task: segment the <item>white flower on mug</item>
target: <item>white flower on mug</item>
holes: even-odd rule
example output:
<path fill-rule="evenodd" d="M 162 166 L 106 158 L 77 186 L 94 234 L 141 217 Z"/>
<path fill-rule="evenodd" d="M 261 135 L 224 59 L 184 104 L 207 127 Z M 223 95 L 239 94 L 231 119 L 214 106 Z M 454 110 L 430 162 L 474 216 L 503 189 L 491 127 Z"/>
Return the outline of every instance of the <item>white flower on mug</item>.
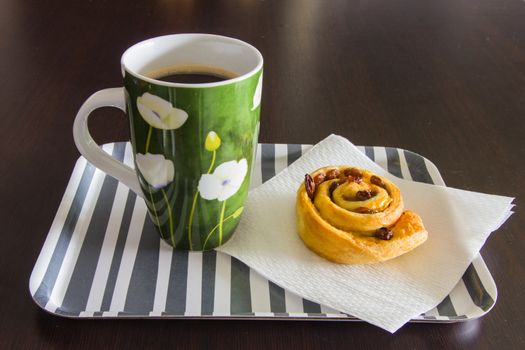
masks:
<path fill-rule="evenodd" d="M 253 111 L 254 110 L 259 106 L 261 102 L 262 92 L 262 83 L 263 75 L 261 72 L 258 82 L 253 98 L 253 106 L 251 110 Z"/>
<path fill-rule="evenodd" d="M 164 187 L 174 179 L 174 163 L 160 154 L 145 153 L 147 154 L 136 153 L 136 163 L 138 169 L 146 181 L 153 187 L 157 189 Z"/>
<path fill-rule="evenodd" d="M 246 159 L 242 159 L 239 161 L 230 161 L 223 163 L 216 168 L 212 174 L 203 174 L 199 180 L 198 189 L 202 198 L 209 200 L 217 199 L 219 201 L 223 201 L 234 195 L 240 188 L 243 182 L 247 172 L 247 163 Z"/>
<path fill-rule="evenodd" d="M 171 103 L 155 95 L 146 92 L 141 96 L 137 98 L 137 107 L 144 120 L 150 125 L 158 129 L 170 130 L 171 129 L 178 129 L 186 122 L 188 115 L 184 110 L 173 107 Z"/>

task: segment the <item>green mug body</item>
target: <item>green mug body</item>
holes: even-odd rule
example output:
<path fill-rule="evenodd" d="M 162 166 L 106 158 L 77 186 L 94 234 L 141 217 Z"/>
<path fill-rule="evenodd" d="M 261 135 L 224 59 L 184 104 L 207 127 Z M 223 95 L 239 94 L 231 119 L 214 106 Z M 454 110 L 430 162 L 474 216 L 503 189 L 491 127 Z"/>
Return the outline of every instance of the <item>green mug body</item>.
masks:
<path fill-rule="evenodd" d="M 137 175 L 151 220 L 163 240 L 178 250 L 209 250 L 221 245 L 231 237 L 240 219 L 248 192 L 251 172 L 254 161 L 258 138 L 262 79 L 262 56 L 253 46 L 235 39 L 207 34 L 178 34 L 151 39 L 132 46 L 122 55 L 126 107 Z M 223 75 L 219 81 L 201 83 L 173 82 L 162 80 L 162 73 L 169 74 L 180 74 Z"/>

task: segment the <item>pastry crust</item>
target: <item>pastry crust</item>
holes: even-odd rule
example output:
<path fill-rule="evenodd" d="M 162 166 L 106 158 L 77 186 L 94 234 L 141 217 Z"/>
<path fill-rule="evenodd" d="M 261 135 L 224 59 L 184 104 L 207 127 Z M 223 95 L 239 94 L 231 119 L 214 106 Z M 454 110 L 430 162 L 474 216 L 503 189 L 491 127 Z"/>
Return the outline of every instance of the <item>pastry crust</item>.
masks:
<path fill-rule="evenodd" d="M 379 262 L 394 258 L 415 248 L 426 241 L 428 234 L 419 216 L 411 211 L 404 211 L 402 198 L 398 187 L 388 180 L 364 169 L 353 167 L 354 171 L 361 173 L 357 181 L 340 180 L 348 178 L 343 173 L 351 167 L 347 166 L 332 166 L 319 169 L 310 174 L 314 179 L 319 174 L 326 174 L 335 169 L 342 175 L 336 179 L 328 179 L 317 185 L 312 200 L 307 192 L 304 182 L 300 186 L 297 195 L 297 213 L 298 233 L 306 245 L 317 254 L 334 262 L 349 264 L 363 264 Z M 375 237 L 376 229 L 387 227 L 393 234 L 389 241 Z M 357 191 L 371 192 L 371 198 L 355 198 Z M 336 187 L 333 182 L 343 183 Z"/>

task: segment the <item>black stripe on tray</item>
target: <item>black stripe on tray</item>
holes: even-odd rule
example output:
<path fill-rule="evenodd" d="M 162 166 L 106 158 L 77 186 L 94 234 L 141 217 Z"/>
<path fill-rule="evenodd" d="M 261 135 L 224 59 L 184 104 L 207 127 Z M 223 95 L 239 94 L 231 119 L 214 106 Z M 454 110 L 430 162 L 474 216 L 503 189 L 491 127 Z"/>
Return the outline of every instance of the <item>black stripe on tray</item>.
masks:
<path fill-rule="evenodd" d="M 153 309 L 155 294 L 155 290 L 158 273 L 159 253 L 161 241 L 152 221 L 148 215 L 146 215 L 142 232 L 127 292 L 124 310 L 125 314 L 146 315 Z"/>
<path fill-rule="evenodd" d="M 386 147 L 385 148 L 387 159 L 387 168 L 388 172 L 398 177 L 402 178 L 400 159 L 398 151 L 396 148 Z"/>
<path fill-rule="evenodd" d="M 214 308 L 215 278 L 216 260 L 217 254 L 215 250 L 203 252 L 202 267 L 202 278 L 201 311 L 201 315 L 212 315 Z"/>
<path fill-rule="evenodd" d="M 456 317 L 457 315 L 456 311 L 449 296 L 446 296 L 444 300 L 439 304 L 438 303 L 437 308 L 439 315 L 444 316 L 452 317 Z"/>
<path fill-rule="evenodd" d="M 188 261 L 189 253 L 186 251 L 173 250 L 169 281 L 166 304 L 166 313 L 170 315 L 184 315 L 186 308 L 187 278 L 188 280 Z"/>
<path fill-rule="evenodd" d="M 281 287 L 270 281 L 269 282 L 270 305 L 271 312 L 276 313 L 286 313 L 285 296 L 285 290 Z"/>
<path fill-rule="evenodd" d="M 87 162 L 83 172 L 77 189 L 65 220 L 56 245 L 48 266 L 41 283 L 34 295 L 34 299 L 42 306 L 46 305 L 56 282 L 57 277 L 76 225 L 85 200 L 86 195 L 93 177 L 95 170 L 94 166 Z"/>
<path fill-rule="evenodd" d="M 101 311 L 109 311 L 115 287 L 119 269 L 123 254 L 126 240 L 137 196 L 131 189 L 128 194 L 122 219 L 115 248 L 112 259 L 101 306 Z"/>
<path fill-rule="evenodd" d="M 476 305 L 486 312 L 491 308 L 494 303 L 493 299 L 485 289 L 473 264 L 470 264 L 467 269 L 462 278 L 468 292 L 471 298 L 475 305 Z"/>
<path fill-rule="evenodd" d="M 90 291 L 101 250 L 113 204 L 115 197 L 118 181 L 110 176 L 105 176 L 83 243 L 61 306 L 60 308 L 65 311 L 70 310 L 85 310 Z M 112 156 L 120 161 L 124 159 L 125 143 L 116 143 L 113 149 Z"/>
<path fill-rule="evenodd" d="M 316 303 L 306 299 L 303 299 L 303 308 L 305 313 L 311 314 L 315 314 L 315 316 L 319 316 L 320 313 L 321 315 L 321 308 L 320 304 Z"/>
<path fill-rule="evenodd" d="M 264 183 L 275 175 L 275 144 L 261 144 L 261 159 L 262 181 Z"/>
<path fill-rule="evenodd" d="M 233 315 L 247 314 L 252 312 L 251 305 L 250 278 L 250 271 L 249 267 L 236 258 L 231 257 L 231 263 L 230 308 L 230 314 Z"/>
<path fill-rule="evenodd" d="M 371 146 L 365 146 L 365 155 L 373 161 L 375 160 L 374 151 L 373 147 Z"/>
<path fill-rule="evenodd" d="M 288 166 L 292 164 L 294 162 L 299 158 L 301 157 L 302 153 L 302 146 L 299 144 L 287 144 L 287 162 Z"/>
<path fill-rule="evenodd" d="M 433 182 L 425 163 L 424 158 L 419 155 L 409 151 L 404 150 L 404 153 L 411 176 L 414 181 L 426 183 L 433 184 Z"/>

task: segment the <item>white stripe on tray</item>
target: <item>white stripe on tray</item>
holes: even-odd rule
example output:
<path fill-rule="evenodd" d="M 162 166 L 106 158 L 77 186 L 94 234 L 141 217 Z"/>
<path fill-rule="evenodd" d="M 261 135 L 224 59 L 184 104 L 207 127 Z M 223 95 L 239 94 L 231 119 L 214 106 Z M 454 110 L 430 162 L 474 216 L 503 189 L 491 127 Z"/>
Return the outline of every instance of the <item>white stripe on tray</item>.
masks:
<path fill-rule="evenodd" d="M 299 313 L 304 313 L 303 302 L 303 298 L 287 290 L 285 290 L 285 303 L 287 312 L 296 314 Z"/>
<path fill-rule="evenodd" d="M 383 147 L 373 146 L 374 152 L 374 156 L 375 160 L 374 161 L 384 169 L 388 169 L 387 161 L 387 157 L 385 148 Z"/>
<path fill-rule="evenodd" d="M 398 149 L 397 151 L 399 156 L 400 162 L 401 171 L 402 175 L 402 178 L 408 180 L 412 180 L 412 178 L 408 169 L 408 167 L 407 162 L 405 157 L 404 152 Z"/>
<path fill-rule="evenodd" d="M 166 309 L 166 305 L 169 282 L 170 270 L 173 252 L 173 248 L 161 239 L 160 243 L 159 248 L 158 271 L 153 305 L 152 316 L 160 316 Z"/>
<path fill-rule="evenodd" d="M 189 252 L 188 257 L 188 276 L 192 276 L 188 279 L 187 283 L 186 302 L 186 307 L 185 316 L 201 316 L 201 307 L 202 285 L 202 252 Z"/>
<path fill-rule="evenodd" d="M 302 152 L 301 152 L 303 156 L 306 152 L 307 152 L 313 147 L 312 145 L 308 145 L 302 144 L 301 147 Z"/>
<path fill-rule="evenodd" d="M 250 269 L 250 286 L 251 302 L 251 306 L 252 310 L 256 310 L 259 312 L 271 312 L 270 301 L 269 285 L 269 281 L 262 276 L 254 270 Z"/>
<path fill-rule="evenodd" d="M 276 144 L 275 147 L 275 161 L 274 159 L 275 167 L 275 174 L 277 174 L 284 170 L 288 165 L 288 151 L 287 144 Z"/>
<path fill-rule="evenodd" d="M 214 307 L 213 316 L 230 316 L 230 309 L 231 267 L 231 257 L 221 252 L 217 252 L 215 281 L 214 300 Z"/>

